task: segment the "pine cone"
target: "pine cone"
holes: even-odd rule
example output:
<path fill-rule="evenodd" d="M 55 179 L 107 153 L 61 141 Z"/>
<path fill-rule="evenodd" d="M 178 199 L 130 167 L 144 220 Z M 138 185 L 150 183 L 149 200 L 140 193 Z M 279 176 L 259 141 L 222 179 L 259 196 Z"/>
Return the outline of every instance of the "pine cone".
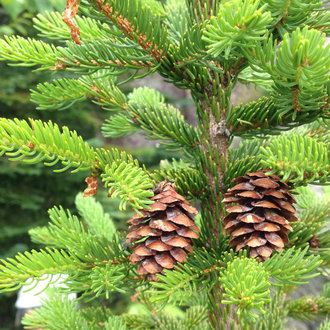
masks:
<path fill-rule="evenodd" d="M 163 273 L 163 269 L 173 269 L 177 262 L 183 263 L 187 257 L 187 252 L 192 252 L 192 238 L 199 238 L 198 234 L 199 230 L 192 219 L 191 214 L 196 214 L 199 212 L 186 201 L 184 197 L 177 193 L 171 183 L 162 182 L 155 191 L 155 196 L 151 198 L 154 202 L 151 206 L 150 210 L 144 209 L 141 211 L 142 215 L 134 214 L 132 218 L 128 220 L 130 232 L 127 236 L 127 243 L 134 243 L 146 237 L 148 238 L 133 245 L 133 252 L 129 260 L 134 264 L 140 263 L 138 270 L 138 274 L 145 275 L 149 281 L 157 281 L 156 273 Z"/>
<path fill-rule="evenodd" d="M 295 215 L 295 209 L 292 204 L 296 202 L 294 198 L 289 192 L 289 188 L 287 184 L 280 182 L 280 178 L 275 175 L 266 176 L 265 173 L 270 170 L 262 170 L 239 177 L 234 180 L 235 185 L 231 188 L 224 195 L 223 203 L 227 204 L 232 203 L 238 203 L 238 205 L 231 205 L 226 207 L 228 214 L 223 221 L 225 225 L 224 230 L 229 232 L 231 237 L 229 244 L 235 246 L 237 251 L 246 246 L 250 246 L 250 257 L 258 257 L 260 261 L 263 261 L 271 256 L 274 250 L 279 251 L 289 242 L 287 232 L 293 230 L 289 223 L 290 222 L 298 221 Z"/>

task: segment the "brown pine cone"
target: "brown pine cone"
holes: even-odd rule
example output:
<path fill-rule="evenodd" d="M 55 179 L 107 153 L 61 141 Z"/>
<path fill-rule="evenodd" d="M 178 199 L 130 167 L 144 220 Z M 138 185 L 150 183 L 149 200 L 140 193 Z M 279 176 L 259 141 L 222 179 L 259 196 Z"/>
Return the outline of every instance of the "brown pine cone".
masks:
<path fill-rule="evenodd" d="M 198 213 L 197 209 L 192 206 L 179 194 L 175 190 L 172 183 L 162 182 L 155 191 L 155 196 L 150 199 L 155 201 L 151 206 L 150 210 L 144 209 L 141 211 L 142 215 L 134 214 L 132 218 L 128 220 L 130 232 L 127 236 L 127 243 L 137 243 L 132 246 L 134 251 L 130 257 L 130 261 L 134 264 L 140 263 L 138 270 L 138 274 L 143 275 L 150 281 L 157 281 L 156 273 L 163 273 L 163 269 L 173 269 L 177 262 L 183 263 L 187 257 L 187 252 L 192 252 L 192 238 L 198 238 L 199 229 L 195 224 L 191 215 Z"/>
<path fill-rule="evenodd" d="M 229 244 L 235 246 L 237 251 L 244 247 L 250 246 L 250 257 L 258 257 L 260 261 L 263 261 L 272 255 L 273 250 L 279 251 L 289 242 L 287 232 L 293 230 L 289 222 L 296 222 L 295 209 L 292 204 L 295 203 L 294 197 L 290 194 L 288 185 L 280 181 L 279 177 L 275 175 L 266 176 L 265 173 L 270 170 L 256 171 L 258 172 L 249 173 L 234 180 L 235 185 L 231 188 L 224 195 L 223 203 L 227 204 L 236 203 L 239 205 L 231 205 L 226 207 L 226 211 L 229 213 L 224 219 L 224 230 L 230 233 L 231 239 Z"/>

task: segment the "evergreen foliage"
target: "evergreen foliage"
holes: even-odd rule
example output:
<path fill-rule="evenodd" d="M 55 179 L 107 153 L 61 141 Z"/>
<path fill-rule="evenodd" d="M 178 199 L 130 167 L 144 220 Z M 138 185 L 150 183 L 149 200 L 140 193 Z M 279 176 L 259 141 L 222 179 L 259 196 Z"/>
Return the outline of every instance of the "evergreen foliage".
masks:
<path fill-rule="evenodd" d="M 292 302 L 288 302 L 287 307 L 289 311 L 288 315 L 295 318 L 300 319 L 308 319 L 312 317 L 318 316 L 320 317 L 328 315 L 330 304 L 330 299 L 325 297 L 319 297 L 303 297 L 296 300 Z"/>
<path fill-rule="evenodd" d="M 319 330 L 325 330 L 329 327 L 330 323 L 328 316 L 325 321 L 320 325 Z"/>
<path fill-rule="evenodd" d="M 266 147 L 262 149 L 262 163 L 267 167 L 271 168 L 282 176 L 284 181 L 294 182 L 296 186 L 302 184 L 317 182 L 322 184 L 327 181 L 327 177 L 329 161 L 328 158 L 327 145 L 312 138 L 307 136 L 303 136 L 294 134 L 284 135 L 275 139 L 272 139 Z M 289 168 L 290 170 L 283 171 L 282 168 Z"/>
<path fill-rule="evenodd" d="M 271 329 L 284 329 L 285 319 L 287 314 L 287 310 L 283 307 L 285 301 L 283 292 L 281 290 L 277 290 L 272 294 L 271 301 L 265 305 L 265 313 L 261 314 L 255 325 L 256 329 L 264 330 Z"/>
<path fill-rule="evenodd" d="M 282 327 L 285 315 L 315 315 L 314 302 L 321 316 L 328 308 L 328 297 L 306 298 L 293 302 L 285 302 L 284 295 L 288 285 L 300 285 L 323 272 L 329 261 L 329 233 L 323 230 L 328 208 L 324 202 L 313 199 L 304 186 L 310 183 L 328 184 L 329 171 L 328 157 L 329 141 L 323 129 L 329 124 L 329 45 L 324 45 L 329 26 L 319 24 L 327 19 L 320 1 L 291 1 L 180 1 L 132 0 L 68 0 L 62 23 L 59 13 L 40 15 L 34 22 L 42 35 L 57 42 L 13 36 L 0 41 L 1 59 L 11 61 L 13 65 L 36 66 L 36 70 L 69 71 L 73 76 L 40 84 L 32 94 L 33 101 L 42 109 L 68 109 L 76 102 L 91 98 L 111 115 L 103 127 L 104 135 L 114 137 L 141 130 L 148 138 L 158 140 L 180 155 L 182 161 L 164 162 L 161 170 L 150 172 L 129 154 L 115 149 L 93 148 L 75 132 L 50 122 L 0 119 L 0 151 L 11 160 L 55 166 L 55 172 L 70 169 L 73 173 L 88 169 L 95 181 L 100 178 L 111 197 L 120 197 L 120 210 L 130 204 L 137 214 L 146 215 L 153 201 L 153 189 L 162 179 L 174 181 L 179 192 L 199 203 L 200 210 L 198 221 L 201 232 L 187 261 L 157 275 L 158 281 L 147 283 L 129 261 L 129 248 L 98 203 L 77 196 L 77 206 L 84 222 L 62 207 L 54 207 L 49 212 L 51 223 L 45 228 L 31 230 L 32 239 L 47 246 L 39 251 L 34 250 L 3 261 L 0 267 L 0 287 L 2 291 L 17 290 L 30 276 L 39 279 L 44 274 L 68 273 L 67 291 L 82 292 L 78 300 L 85 302 L 101 297 L 110 298 L 114 292 L 129 293 L 138 287 L 142 302 L 149 310 L 147 316 L 140 314 L 115 316 L 108 310 L 101 315 L 98 309 L 77 310 L 74 302 L 63 302 L 56 296 L 40 310 L 25 319 L 27 327 L 43 327 L 52 329 L 60 324 L 65 328 L 92 328 L 177 329 L 213 329 L 246 328 L 252 324 L 262 329 Z M 222 196 L 234 185 L 233 180 L 249 172 L 262 170 L 278 175 L 278 181 L 287 182 L 298 193 L 299 219 L 283 251 L 274 254 L 263 263 L 247 257 L 248 250 L 234 252 L 222 227 L 222 219 L 227 215 Z M 161 93 L 145 88 L 136 88 L 126 97 L 117 87 L 127 82 L 156 72 L 177 87 L 190 90 L 196 106 L 198 125 L 194 127 L 187 123 L 178 110 L 166 103 Z M 256 101 L 235 107 L 230 104 L 231 91 L 239 80 L 264 86 L 269 94 Z M 161 310 L 169 303 L 187 308 L 185 316 L 176 318 Z M 237 149 L 231 146 L 234 135 L 246 138 Z M 281 213 L 291 203 L 281 200 Z M 273 183 L 276 192 L 281 194 L 280 185 Z M 265 321 L 266 312 L 273 313 L 272 317 Z M 274 295 L 270 294 L 270 286 L 275 286 Z"/>
<path fill-rule="evenodd" d="M 228 264 L 226 270 L 221 275 L 220 280 L 223 284 L 224 288 L 224 293 L 222 303 L 229 304 L 237 304 L 238 306 L 237 313 L 240 314 L 242 306 L 244 311 L 249 311 L 253 308 L 263 312 L 262 305 L 266 302 L 270 301 L 270 290 L 269 292 L 270 282 L 268 281 L 269 275 L 263 268 L 262 265 L 257 263 L 254 259 L 243 258 L 241 259 L 236 259 Z M 250 313 L 253 319 L 254 314 Z M 245 278 L 244 282 L 241 278 Z M 254 299 L 250 299 L 253 295 Z"/>

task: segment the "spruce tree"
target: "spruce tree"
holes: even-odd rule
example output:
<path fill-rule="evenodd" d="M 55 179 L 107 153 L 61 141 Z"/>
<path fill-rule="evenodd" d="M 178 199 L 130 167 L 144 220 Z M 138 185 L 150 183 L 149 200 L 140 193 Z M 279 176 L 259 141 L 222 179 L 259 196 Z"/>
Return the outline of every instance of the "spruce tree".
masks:
<path fill-rule="evenodd" d="M 18 254 L 16 258 L 2 260 L 0 278 L 1 291 L 18 290 L 28 278 L 64 273 L 69 275 L 66 283 L 70 291 L 79 292 L 82 303 L 118 292 L 138 291 L 135 297 L 146 306 L 144 313 L 115 315 L 110 309 L 92 306 L 78 309 L 75 303 L 55 296 L 24 321 L 26 326 L 53 329 L 164 329 L 281 329 L 287 315 L 300 318 L 326 315 L 330 304 L 328 286 L 319 297 L 303 297 L 295 301 L 287 300 L 287 292 L 296 286 L 308 283 L 309 278 L 327 273 L 329 261 L 329 230 L 324 229 L 329 210 L 327 189 L 322 199 L 315 195 L 306 184 L 328 184 L 329 67 L 330 53 L 324 39 L 329 32 L 329 12 L 323 9 L 324 1 L 223 0 L 168 0 L 164 2 L 153 0 L 68 0 L 63 14 L 55 12 L 36 16 L 34 23 L 43 39 L 6 38 L 0 42 L 1 59 L 11 61 L 13 65 L 32 66 L 38 70 L 67 71 L 71 76 L 40 84 L 30 93 L 39 110 L 55 109 L 68 111 L 77 102 L 90 98 L 111 114 L 103 126 L 104 136 L 117 137 L 141 131 L 149 138 L 160 140 L 170 149 L 181 155 L 181 161 L 165 162 L 160 169 L 150 172 L 127 153 L 112 149 L 93 148 L 73 131 L 50 122 L 0 119 L 0 152 L 11 160 L 54 167 L 56 172 L 90 170 L 84 197 L 77 196 L 77 206 L 81 219 L 61 207 L 51 208 L 49 226 L 31 230 L 32 240 L 45 245 L 45 249 Z M 167 82 L 191 91 L 199 124 L 194 127 L 187 123 L 179 110 L 168 104 L 160 92 L 147 88 L 136 88 L 126 97 L 119 87 L 132 79 L 144 77 L 157 71 Z M 92 196 L 102 183 L 109 191 L 109 197 L 120 197 L 122 211 L 129 205 L 136 211 L 130 223 L 127 242 Z M 232 91 L 238 82 L 246 84 L 253 83 L 264 89 L 266 95 L 250 103 L 232 106 L 230 102 Z M 163 309 L 168 303 L 184 308 L 184 314 L 176 318 Z M 234 137 L 242 138 L 239 147 L 232 146 Z M 193 222 L 192 214 L 197 212 L 191 204 L 197 205 L 200 211 Z"/>

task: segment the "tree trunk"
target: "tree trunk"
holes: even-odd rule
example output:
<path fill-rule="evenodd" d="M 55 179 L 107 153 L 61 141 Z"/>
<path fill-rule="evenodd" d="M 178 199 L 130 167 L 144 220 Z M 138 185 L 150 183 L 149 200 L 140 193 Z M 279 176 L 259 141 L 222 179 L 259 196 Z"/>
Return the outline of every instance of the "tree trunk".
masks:
<path fill-rule="evenodd" d="M 226 123 L 226 115 L 229 109 L 232 84 L 229 73 L 221 75 L 214 73 L 210 73 L 214 78 L 204 89 L 203 96 L 193 96 L 196 104 L 199 124 L 203 133 L 203 140 L 201 145 L 202 151 L 209 157 L 200 160 L 201 171 L 206 174 L 209 188 L 211 192 L 208 198 L 201 203 L 201 212 L 203 219 L 210 230 L 210 235 L 207 243 L 210 248 L 218 249 L 223 237 L 222 232 L 222 221 L 225 211 L 222 203 L 223 195 L 226 191 L 225 182 L 225 175 L 227 168 L 230 131 L 228 129 Z M 235 309 L 221 303 L 223 292 L 220 282 L 212 289 L 211 296 L 210 312 L 209 317 L 215 329 L 220 329 L 227 330 L 235 328 Z"/>

